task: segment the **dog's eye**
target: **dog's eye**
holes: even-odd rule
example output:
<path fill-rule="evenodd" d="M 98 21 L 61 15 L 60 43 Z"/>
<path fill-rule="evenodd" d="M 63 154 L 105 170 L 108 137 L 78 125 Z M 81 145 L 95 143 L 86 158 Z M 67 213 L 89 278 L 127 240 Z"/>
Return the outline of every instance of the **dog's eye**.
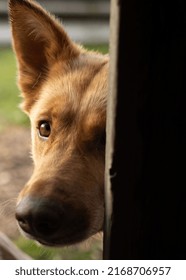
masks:
<path fill-rule="evenodd" d="M 45 138 L 45 139 L 49 137 L 51 132 L 51 128 L 50 123 L 46 121 L 43 121 L 39 123 L 38 129 L 39 135 L 41 138 Z"/>

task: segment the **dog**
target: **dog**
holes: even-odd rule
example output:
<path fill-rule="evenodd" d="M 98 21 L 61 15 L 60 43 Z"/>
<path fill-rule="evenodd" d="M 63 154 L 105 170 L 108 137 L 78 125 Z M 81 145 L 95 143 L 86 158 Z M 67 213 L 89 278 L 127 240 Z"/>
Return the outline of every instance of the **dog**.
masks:
<path fill-rule="evenodd" d="M 16 55 L 18 68 L 18 83 L 23 99 L 21 106 L 23 111 L 29 116 L 31 122 L 32 154 L 34 165 L 34 170 L 30 179 L 24 187 L 18 197 L 16 209 L 16 218 L 20 229 L 26 236 L 46 246 L 63 246 L 80 242 L 102 230 L 104 221 L 104 184 L 106 107 L 108 91 L 108 77 L 109 57 L 92 51 L 88 51 L 71 40 L 61 24 L 55 17 L 51 15 L 35 2 L 30 0 L 9 0 L 9 14 L 12 33 L 13 48 Z"/>

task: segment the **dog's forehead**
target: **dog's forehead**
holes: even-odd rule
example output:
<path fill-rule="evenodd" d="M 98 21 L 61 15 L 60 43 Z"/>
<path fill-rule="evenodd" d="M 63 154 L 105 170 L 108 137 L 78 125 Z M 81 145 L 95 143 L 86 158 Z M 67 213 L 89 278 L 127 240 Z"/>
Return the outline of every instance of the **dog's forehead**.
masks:
<path fill-rule="evenodd" d="M 101 59 L 97 56 L 93 56 L 87 57 L 84 55 L 64 66 L 60 62 L 56 64 L 49 74 L 47 81 L 43 86 L 41 91 L 40 96 L 33 109 L 34 115 L 52 113 L 60 115 L 66 112 L 73 114 L 82 114 L 82 115 L 104 111 L 105 113 L 108 88 L 108 61 L 107 57 L 101 57 Z"/>

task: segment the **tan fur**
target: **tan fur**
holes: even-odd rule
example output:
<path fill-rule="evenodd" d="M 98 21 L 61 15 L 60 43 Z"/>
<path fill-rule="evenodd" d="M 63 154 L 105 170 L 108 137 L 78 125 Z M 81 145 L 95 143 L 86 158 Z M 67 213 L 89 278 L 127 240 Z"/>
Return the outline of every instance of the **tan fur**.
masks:
<path fill-rule="evenodd" d="M 18 206 L 25 197 L 45 197 L 62 204 L 68 205 L 68 212 L 75 209 L 76 215 L 86 215 L 87 225 L 84 229 L 79 239 L 80 228 L 63 228 L 55 237 L 55 241 L 51 240 L 49 245 L 57 244 L 61 245 L 76 242 L 86 238 L 102 230 L 104 213 L 104 148 L 100 142 L 101 137 L 105 133 L 106 103 L 108 88 L 108 57 L 97 53 L 87 51 L 73 43 L 58 22 L 33 1 L 11 0 L 9 2 L 14 49 L 17 57 L 19 73 L 18 83 L 24 99 L 22 108 L 30 117 L 32 129 L 32 152 L 35 168 L 32 176 L 20 194 L 18 200 Z M 47 140 L 43 140 L 38 135 L 38 128 L 41 121 L 48 121 L 51 126 L 51 133 Z M 38 239 L 42 244 L 46 241 Z M 72 218 L 76 219 L 75 214 Z"/>

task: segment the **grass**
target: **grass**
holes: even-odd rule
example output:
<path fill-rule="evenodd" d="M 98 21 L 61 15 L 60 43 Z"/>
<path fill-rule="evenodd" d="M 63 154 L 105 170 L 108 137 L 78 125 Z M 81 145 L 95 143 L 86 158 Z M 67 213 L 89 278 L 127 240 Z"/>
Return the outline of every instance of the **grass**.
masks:
<path fill-rule="evenodd" d="M 85 46 L 87 49 L 96 51 L 100 52 L 104 54 L 107 54 L 108 52 L 108 45 L 106 44 L 102 44 L 104 45 L 87 45 Z"/>
<path fill-rule="evenodd" d="M 10 48 L 0 48 L 0 99 L 1 103 L 0 108 L 0 129 L 7 124 L 26 125 L 28 124 L 28 119 L 24 113 L 18 107 L 21 101 L 20 93 L 17 87 L 16 82 L 16 62 L 14 54 Z M 108 45 L 87 45 L 86 48 L 104 53 L 108 52 Z"/>
<path fill-rule="evenodd" d="M 30 256 L 34 259 L 39 260 L 73 260 L 88 260 L 101 259 L 102 255 L 101 242 L 97 240 L 95 240 L 89 244 L 76 245 L 68 246 L 70 247 L 57 248 L 53 248 L 45 247 L 38 245 L 34 241 L 23 238 L 25 237 L 20 236 L 15 242 L 16 246 L 17 246 L 24 252 Z"/>
<path fill-rule="evenodd" d="M 16 62 L 13 53 L 10 49 L 6 48 L 8 49 L 0 49 L 0 98 L 1 102 L 0 111 L 0 120 L 1 118 L 0 127 L 1 129 L 3 125 L 7 124 L 18 124 L 22 125 L 26 123 L 27 122 L 27 118 L 21 111 L 18 107 L 19 102 L 20 103 L 21 99 L 19 96 L 19 91 L 16 85 Z"/>

